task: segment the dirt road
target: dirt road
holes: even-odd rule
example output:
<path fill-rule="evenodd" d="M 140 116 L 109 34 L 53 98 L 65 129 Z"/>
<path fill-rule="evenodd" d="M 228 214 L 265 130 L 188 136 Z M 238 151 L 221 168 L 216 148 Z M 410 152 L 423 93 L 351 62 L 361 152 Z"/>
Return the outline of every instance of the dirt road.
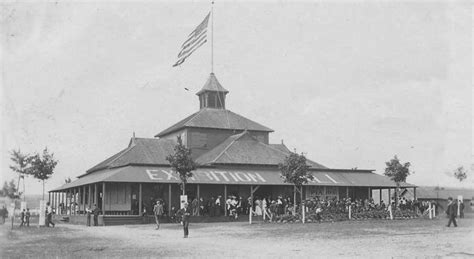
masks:
<path fill-rule="evenodd" d="M 0 246 L 2 258 L 37 257 L 166 257 L 207 257 L 211 256 L 236 257 L 292 257 L 296 256 L 341 257 L 372 257 L 457 256 L 463 257 L 474 256 L 474 217 L 460 220 L 458 228 L 446 228 L 446 219 L 430 220 L 375 220 L 314 224 L 276 224 L 264 223 L 249 225 L 245 223 L 200 223 L 190 225 L 190 236 L 187 240 L 182 237 L 182 229 L 180 225 L 172 224 L 163 224 L 159 230 L 155 230 L 153 225 L 140 225 L 93 227 L 63 224 L 58 224 L 56 228 L 39 228 L 35 227 L 11 230 L 7 225 L 1 226 Z"/>

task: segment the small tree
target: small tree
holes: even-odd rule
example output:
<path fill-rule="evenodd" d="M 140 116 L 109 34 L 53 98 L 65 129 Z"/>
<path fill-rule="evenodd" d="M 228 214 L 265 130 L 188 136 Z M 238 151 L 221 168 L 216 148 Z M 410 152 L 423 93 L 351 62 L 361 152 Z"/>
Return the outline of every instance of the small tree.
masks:
<path fill-rule="evenodd" d="M 3 187 L 0 191 L 0 196 L 3 197 L 7 197 L 11 199 L 17 199 L 20 197 L 21 193 L 18 192 L 18 188 L 17 188 L 13 179 L 8 183 L 9 182 L 5 181 Z"/>
<path fill-rule="evenodd" d="M 394 158 L 387 162 L 386 163 L 385 175 L 389 177 L 395 182 L 397 187 L 395 191 L 395 199 L 396 205 L 398 202 L 397 200 L 398 196 L 398 191 L 400 187 L 400 183 L 402 182 L 406 182 L 406 180 L 407 176 L 411 173 L 409 169 L 409 167 L 412 165 L 408 162 L 404 164 L 403 165 L 395 154 Z"/>
<path fill-rule="evenodd" d="M 293 208 L 295 213 L 296 197 L 297 190 L 300 194 L 301 200 L 303 203 L 303 198 L 302 185 L 307 183 L 314 178 L 312 174 L 308 171 L 309 167 L 306 162 L 306 158 L 302 153 L 301 155 L 292 152 L 285 158 L 284 162 L 279 164 L 279 168 L 281 173 L 281 177 L 282 177 L 285 183 L 292 183 L 294 186 L 294 204 Z"/>
<path fill-rule="evenodd" d="M 53 153 L 49 153 L 47 148 L 46 147 L 43 151 L 42 155 L 36 154 L 32 157 L 31 162 L 31 172 L 30 172 L 34 177 L 35 178 L 41 181 L 42 181 L 43 189 L 43 200 L 44 198 L 44 189 L 45 181 L 50 178 L 53 173 L 58 161 L 54 159 L 54 155 Z"/>
<path fill-rule="evenodd" d="M 9 166 L 14 172 L 18 173 L 17 191 L 19 191 L 20 180 L 25 178 L 25 176 L 29 174 L 29 168 L 31 164 L 31 158 L 32 157 L 27 154 L 23 154 L 20 150 L 12 150 L 10 153 L 11 157 L 12 158 L 10 158 L 13 163 L 14 164 Z M 25 190 L 23 190 L 23 195 L 25 192 Z M 21 196 L 17 194 L 18 198 Z"/>
<path fill-rule="evenodd" d="M 170 164 L 174 172 L 178 174 L 181 181 L 181 185 L 184 196 L 185 194 L 185 186 L 187 182 L 188 178 L 193 176 L 192 171 L 196 169 L 197 165 L 191 156 L 191 150 L 186 147 L 182 142 L 180 135 L 177 138 L 178 143 L 174 148 L 174 154 L 167 155 L 166 159 Z"/>
<path fill-rule="evenodd" d="M 458 167 L 458 168 L 454 170 L 454 177 L 460 181 L 461 182 L 467 178 L 467 173 L 466 168 L 465 170 L 463 166 L 462 166 Z"/>

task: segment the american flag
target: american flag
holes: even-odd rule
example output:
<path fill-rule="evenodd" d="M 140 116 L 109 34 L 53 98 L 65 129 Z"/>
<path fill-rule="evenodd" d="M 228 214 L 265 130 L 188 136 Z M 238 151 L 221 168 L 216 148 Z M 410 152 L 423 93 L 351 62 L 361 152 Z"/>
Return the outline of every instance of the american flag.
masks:
<path fill-rule="evenodd" d="M 175 67 L 181 64 L 196 50 L 205 43 L 207 42 L 207 30 L 210 14 L 209 12 L 205 18 L 201 23 L 201 24 L 196 27 L 194 31 L 189 34 L 188 37 L 181 47 L 181 50 L 178 55 L 178 59 L 172 67 Z"/>

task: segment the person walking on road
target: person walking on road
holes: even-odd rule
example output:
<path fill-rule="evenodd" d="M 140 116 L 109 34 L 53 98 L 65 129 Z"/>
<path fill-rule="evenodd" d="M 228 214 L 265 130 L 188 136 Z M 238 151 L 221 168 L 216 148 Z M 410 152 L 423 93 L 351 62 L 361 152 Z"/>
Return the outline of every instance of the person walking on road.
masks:
<path fill-rule="evenodd" d="M 449 220 L 447 226 L 448 227 L 450 227 L 451 223 L 453 223 L 454 227 L 457 227 L 456 218 L 455 220 L 457 213 L 457 206 L 455 202 L 453 202 L 453 198 L 449 196 L 448 200 L 448 204 L 446 212 L 449 218 Z"/>
<path fill-rule="evenodd" d="M 29 210 L 29 209 L 28 207 L 25 214 L 25 218 L 26 226 L 29 227 L 30 225 L 30 218 L 31 214 Z"/>
<path fill-rule="evenodd" d="M 23 209 L 20 214 L 20 218 L 21 222 L 20 227 L 25 226 L 25 209 Z"/>
<path fill-rule="evenodd" d="M 48 203 L 47 201 L 46 206 L 47 204 L 47 209 L 46 211 L 47 215 L 47 219 L 46 223 L 48 224 L 45 224 L 49 227 L 51 224 L 54 228 L 55 226 L 55 222 L 54 224 L 52 220 L 53 210 L 51 206 L 49 201 Z"/>
<path fill-rule="evenodd" d="M 189 208 L 188 203 L 184 203 L 184 207 L 180 210 L 180 214 L 182 218 L 182 222 L 184 233 L 184 238 L 188 238 L 189 232 L 189 223 L 190 217 L 192 213 L 192 210 Z"/>

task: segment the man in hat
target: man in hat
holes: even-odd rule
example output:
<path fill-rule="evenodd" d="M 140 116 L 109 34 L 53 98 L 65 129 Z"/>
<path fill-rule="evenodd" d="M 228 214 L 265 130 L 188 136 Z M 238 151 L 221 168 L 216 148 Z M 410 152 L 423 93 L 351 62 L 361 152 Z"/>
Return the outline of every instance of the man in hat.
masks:
<path fill-rule="evenodd" d="M 183 227 L 184 234 L 184 238 L 188 238 L 189 232 L 189 223 L 190 217 L 192 213 L 191 209 L 189 207 L 187 201 L 186 203 L 185 201 L 184 206 L 179 212 L 179 215 L 181 215 L 181 219 Z"/>
<path fill-rule="evenodd" d="M 453 198 L 451 197 L 449 197 L 448 200 L 448 204 L 446 212 L 449 218 L 448 224 L 447 227 L 450 227 L 451 223 L 453 223 L 455 228 L 456 227 L 457 227 L 456 219 L 457 210 L 457 206 L 455 202 L 453 202 Z"/>
<path fill-rule="evenodd" d="M 92 211 L 93 215 L 94 226 L 98 226 L 98 216 L 100 211 L 97 205 L 95 204 L 94 203 L 94 207 Z"/>

